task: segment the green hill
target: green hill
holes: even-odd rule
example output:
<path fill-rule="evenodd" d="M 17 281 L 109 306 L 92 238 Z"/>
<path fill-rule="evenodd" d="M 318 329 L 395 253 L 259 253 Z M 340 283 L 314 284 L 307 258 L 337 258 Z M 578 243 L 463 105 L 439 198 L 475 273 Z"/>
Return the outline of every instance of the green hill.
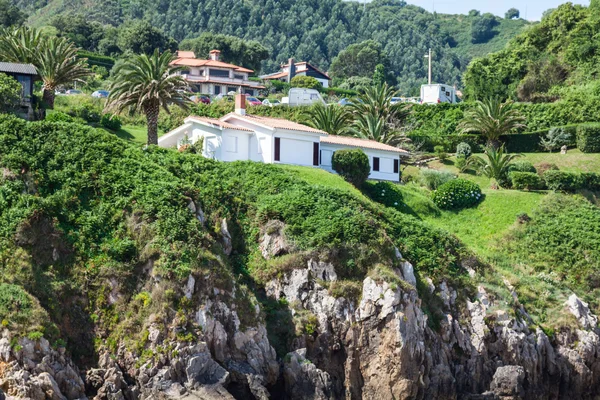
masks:
<path fill-rule="evenodd" d="M 338 0 L 313 1 L 309 0 L 254 0 L 250 1 L 224 0 L 176 0 L 167 2 L 155 0 L 104 1 L 88 0 L 84 9 L 75 0 L 44 0 L 36 2 L 12 0 L 30 13 L 29 24 L 36 26 L 48 25 L 57 16 L 64 15 L 83 14 L 88 22 L 94 21 L 117 27 L 134 20 L 146 20 L 178 41 L 196 37 L 203 33 L 225 34 L 259 42 L 269 50 L 270 56 L 262 65 L 262 72 L 275 72 L 281 63 L 293 57 L 297 60 L 307 60 L 324 70 L 328 69 L 336 56 L 349 45 L 371 39 L 381 44 L 389 60 L 389 69 L 403 92 L 414 94 L 419 85 L 426 82 L 427 63 L 423 56 L 430 47 L 434 52 L 434 81 L 452 84 L 460 84 L 463 71 L 472 57 L 499 50 L 528 24 L 525 20 L 504 20 L 493 16 L 485 40 L 476 44 L 472 43 L 471 27 L 474 19 L 480 19 L 486 16 L 474 16 L 433 14 L 419 7 L 408 5 L 402 0 L 376 0 L 366 5 Z"/>

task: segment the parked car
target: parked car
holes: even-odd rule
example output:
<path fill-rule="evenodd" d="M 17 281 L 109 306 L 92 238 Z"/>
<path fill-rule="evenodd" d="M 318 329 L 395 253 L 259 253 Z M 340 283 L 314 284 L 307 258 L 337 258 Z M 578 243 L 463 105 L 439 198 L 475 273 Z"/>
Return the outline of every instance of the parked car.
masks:
<path fill-rule="evenodd" d="M 407 101 L 407 99 L 400 97 L 392 97 L 391 101 L 390 99 L 390 104 L 393 105 L 398 103 L 402 103 Z"/>
<path fill-rule="evenodd" d="M 347 98 L 343 98 L 338 101 L 338 105 L 343 106 L 349 105 L 353 103 Z"/>
<path fill-rule="evenodd" d="M 79 95 L 83 93 L 81 90 L 73 89 L 71 89 L 66 91 L 66 95 Z"/>
<path fill-rule="evenodd" d="M 262 105 L 262 102 L 255 97 L 249 96 L 248 97 L 247 95 L 246 100 L 249 104 L 253 106 Z"/>
<path fill-rule="evenodd" d="M 66 94 L 66 90 L 64 89 L 56 89 L 55 91 L 55 95 L 61 96 L 59 95 L 64 95 Z"/>
<path fill-rule="evenodd" d="M 274 107 L 279 106 L 282 104 L 279 100 L 275 99 L 266 99 L 261 103 L 265 106 Z"/>
<path fill-rule="evenodd" d="M 91 96 L 94 98 L 106 98 L 109 96 L 110 92 L 105 90 L 98 90 L 94 92 L 93 92 Z"/>
<path fill-rule="evenodd" d="M 204 95 L 194 95 L 190 97 L 190 100 L 197 104 L 201 103 L 206 104 L 210 104 L 211 102 L 210 98 L 208 96 Z"/>

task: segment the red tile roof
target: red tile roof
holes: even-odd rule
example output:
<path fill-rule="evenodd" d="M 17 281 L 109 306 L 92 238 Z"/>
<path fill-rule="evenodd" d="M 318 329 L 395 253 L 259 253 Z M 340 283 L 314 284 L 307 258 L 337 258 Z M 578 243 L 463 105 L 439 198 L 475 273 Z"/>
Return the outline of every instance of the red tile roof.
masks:
<path fill-rule="evenodd" d="M 195 53 L 192 51 L 177 51 L 177 56 L 178 58 L 191 59 L 195 59 Z"/>
<path fill-rule="evenodd" d="M 329 135 L 329 136 L 320 138 L 321 143 L 335 144 L 348 146 L 353 147 L 367 148 L 370 149 L 377 150 L 394 152 L 404 154 L 409 154 L 409 152 L 405 150 L 385 144 L 371 140 L 363 139 L 352 137 L 345 136 Z"/>
<path fill-rule="evenodd" d="M 234 117 L 251 122 L 254 122 L 271 128 L 293 130 L 305 132 L 316 133 L 320 134 L 327 135 L 327 133 L 323 131 L 301 124 L 287 120 L 278 118 L 266 117 L 255 115 L 240 115 L 235 113 L 230 113 L 220 119 L 225 120 L 231 118 L 229 117 Z"/>
<path fill-rule="evenodd" d="M 218 127 L 222 128 L 239 130 L 249 132 L 253 132 L 252 130 L 241 126 L 235 125 L 216 119 L 205 117 L 191 116 L 187 118 L 190 119 L 201 122 Z"/>
<path fill-rule="evenodd" d="M 219 61 L 190 58 L 182 58 L 180 57 L 171 62 L 172 65 L 184 66 L 193 67 L 205 66 L 221 68 L 234 69 L 235 71 L 242 72 L 253 73 L 254 71 L 250 69 L 245 68 L 235 65 Z"/>
<path fill-rule="evenodd" d="M 274 79 L 278 79 L 289 76 L 287 72 L 281 72 L 271 75 L 270 75 L 263 77 L 263 79 L 268 80 Z"/>

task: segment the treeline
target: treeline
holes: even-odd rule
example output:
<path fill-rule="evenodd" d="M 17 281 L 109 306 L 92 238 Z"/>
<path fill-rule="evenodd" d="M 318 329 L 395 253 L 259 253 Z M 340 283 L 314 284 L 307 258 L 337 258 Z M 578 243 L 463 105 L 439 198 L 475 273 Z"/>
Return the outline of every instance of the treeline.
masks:
<path fill-rule="evenodd" d="M 492 43 L 495 49 L 502 49 L 507 39 L 505 30 L 511 34 L 521 29 L 527 23 L 521 20 L 512 20 L 514 14 L 504 20 L 488 14 L 481 15 L 475 10 L 468 16 L 439 16 L 400 0 L 375 0 L 367 5 L 339 0 L 257 0 L 249 1 L 227 0 L 111 0 L 107 1 L 89 0 L 83 10 L 75 0 L 47 1 L 11 0 L 31 14 L 29 23 L 54 26 L 60 34 L 68 36 L 83 49 L 107 55 L 116 55 L 126 51 L 143 52 L 150 48 L 172 49 L 185 39 L 204 38 L 203 43 L 192 45 L 189 39 L 183 42 L 190 48 L 206 50 L 206 42 L 223 43 L 223 35 L 233 36 L 229 62 L 246 62 L 248 67 L 267 73 L 275 71 L 290 57 L 309 61 L 325 71 L 335 65 L 336 57 L 350 46 L 371 40 L 379 46 L 380 63 L 385 65 L 391 83 L 397 84 L 401 91 L 408 95 L 415 95 L 419 86 L 426 81 L 427 70 L 425 54 L 430 46 L 434 53 L 434 81 L 452 84 L 461 84 L 461 76 L 477 47 Z M 356 77 L 370 78 L 374 71 L 363 68 Z M 239 43 L 247 43 L 248 53 L 240 58 Z M 346 86 L 352 90 L 356 85 L 352 82 Z M 342 82 L 347 76 L 339 76 Z"/>

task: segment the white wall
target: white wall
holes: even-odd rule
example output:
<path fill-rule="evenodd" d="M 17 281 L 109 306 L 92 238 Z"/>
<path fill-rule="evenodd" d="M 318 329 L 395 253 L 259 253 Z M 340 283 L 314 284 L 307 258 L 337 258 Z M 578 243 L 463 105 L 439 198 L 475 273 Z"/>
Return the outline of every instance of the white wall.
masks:
<path fill-rule="evenodd" d="M 394 173 L 394 159 L 399 159 L 398 153 L 361 148 L 369 158 L 369 161 L 371 168 L 369 179 L 384 180 L 398 182 L 399 180 L 399 173 Z M 348 149 L 355 149 L 356 147 L 345 146 L 325 143 L 321 143 L 321 168 L 335 173 L 332 168 L 331 163 L 331 158 L 334 151 Z M 373 157 L 379 157 L 380 161 L 380 166 L 379 171 L 373 171 Z"/>
<path fill-rule="evenodd" d="M 271 135 L 263 132 L 256 132 L 250 136 L 249 145 L 249 159 L 253 161 L 259 162 L 270 163 L 272 162 L 271 156 L 272 152 L 272 139 Z"/>
<path fill-rule="evenodd" d="M 320 134 L 310 134 L 297 132 L 295 131 L 278 129 L 274 135 L 274 137 L 280 137 L 280 159 L 279 163 L 286 164 L 290 164 L 308 166 L 313 166 L 313 153 L 314 143 L 320 143 Z M 274 156 L 274 148 L 273 150 L 273 158 Z"/>
<path fill-rule="evenodd" d="M 222 135 L 221 161 L 232 161 L 249 160 L 249 152 L 250 132 L 246 132 L 229 129 L 224 129 Z"/>

